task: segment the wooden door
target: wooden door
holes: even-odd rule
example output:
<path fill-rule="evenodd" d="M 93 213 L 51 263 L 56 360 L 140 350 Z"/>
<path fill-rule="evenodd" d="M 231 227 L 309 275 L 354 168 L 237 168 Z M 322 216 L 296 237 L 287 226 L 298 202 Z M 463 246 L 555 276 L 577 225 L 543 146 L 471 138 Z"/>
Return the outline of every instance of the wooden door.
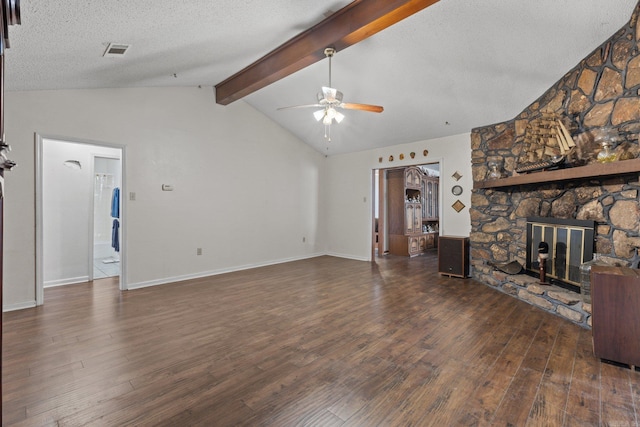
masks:
<path fill-rule="evenodd" d="M 4 149 L 5 140 L 4 117 L 4 88 L 5 66 L 4 68 L 5 58 L 4 53 L 9 44 L 8 26 L 13 25 L 20 24 L 21 19 L 20 14 L 20 5 L 19 1 L 0 0 L 0 42 L 3 46 L 0 50 L 0 142 L 4 145 L 0 148 Z M 0 307 L 4 306 L 2 297 L 3 291 L 3 283 L 2 279 L 3 273 L 2 269 L 3 261 L 3 204 L 4 188 L 0 195 Z M 2 326 L 2 322 L 0 322 L 0 354 L 2 354 L 2 337 L 3 333 Z M 0 382 L 0 414 L 2 411 L 2 387 Z M 4 167 L 0 167 L 0 178 L 4 183 Z M 0 378 L 3 370 L 0 365 Z"/>

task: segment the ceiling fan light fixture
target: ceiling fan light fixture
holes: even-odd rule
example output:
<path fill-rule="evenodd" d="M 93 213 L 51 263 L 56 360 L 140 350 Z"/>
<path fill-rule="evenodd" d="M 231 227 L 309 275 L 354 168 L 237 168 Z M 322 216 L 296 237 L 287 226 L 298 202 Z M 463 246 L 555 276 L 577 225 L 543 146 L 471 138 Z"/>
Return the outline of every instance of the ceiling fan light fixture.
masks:
<path fill-rule="evenodd" d="M 325 138 L 330 141 L 330 127 L 334 120 L 339 124 L 344 120 L 345 116 L 337 110 L 342 109 L 348 109 L 365 111 L 379 113 L 383 111 L 383 107 L 375 105 L 348 103 L 343 103 L 343 93 L 332 87 L 331 72 L 331 59 L 335 52 L 335 48 L 329 47 L 324 52 L 329 61 L 329 82 L 328 86 L 322 86 L 321 91 L 317 93 L 317 103 L 313 104 L 279 108 L 279 110 L 289 108 L 321 107 L 313 113 L 315 120 L 323 123 L 325 130 Z"/>

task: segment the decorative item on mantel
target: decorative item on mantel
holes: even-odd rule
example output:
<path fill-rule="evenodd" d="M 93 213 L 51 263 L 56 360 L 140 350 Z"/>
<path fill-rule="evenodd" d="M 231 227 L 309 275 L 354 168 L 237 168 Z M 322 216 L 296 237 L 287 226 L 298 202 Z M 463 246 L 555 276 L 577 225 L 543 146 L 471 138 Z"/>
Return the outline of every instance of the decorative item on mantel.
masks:
<path fill-rule="evenodd" d="M 597 162 L 602 163 L 608 163 L 616 161 L 617 157 L 615 153 L 612 149 L 612 144 L 610 140 L 606 139 L 601 141 L 602 149 L 597 156 Z"/>
<path fill-rule="evenodd" d="M 542 111 L 541 116 L 530 121 L 525 128 L 523 147 L 517 162 L 516 173 L 523 173 L 561 167 L 570 153 L 574 150 L 576 144 L 561 119 L 556 113 Z"/>
<path fill-rule="evenodd" d="M 620 130 L 615 127 L 605 127 L 592 131 L 594 144 L 602 148 L 596 153 L 590 153 L 591 162 L 593 159 L 593 155 L 596 155 L 595 160 L 599 163 L 608 163 L 617 161 L 630 160 L 638 157 L 639 151 L 638 144 L 632 143 L 624 136 L 620 134 Z"/>
<path fill-rule="evenodd" d="M 487 164 L 488 168 L 487 175 L 487 179 L 497 179 L 502 178 L 505 176 L 503 167 L 504 163 L 503 157 L 493 156 L 488 158 Z"/>

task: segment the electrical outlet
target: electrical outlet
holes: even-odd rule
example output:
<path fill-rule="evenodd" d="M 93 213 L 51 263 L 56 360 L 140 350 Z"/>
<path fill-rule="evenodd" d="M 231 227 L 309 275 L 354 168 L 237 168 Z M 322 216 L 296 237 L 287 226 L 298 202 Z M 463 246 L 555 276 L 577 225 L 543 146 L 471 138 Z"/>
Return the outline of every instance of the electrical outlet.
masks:
<path fill-rule="evenodd" d="M 129 200 L 131 201 L 135 201 L 136 199 L 136 193 L 134 192 L 130 192 L 129 195 Z"/>
<path fill-rule="evenodd" d="M 306 242 L 306 237 L 303 237 L 302 240 L 303 243 Z"/>
<path fill-rule="evenodd" d="M 202 248 L 197 248 L 196 253 L 197 256 L 202 255 Z"/>

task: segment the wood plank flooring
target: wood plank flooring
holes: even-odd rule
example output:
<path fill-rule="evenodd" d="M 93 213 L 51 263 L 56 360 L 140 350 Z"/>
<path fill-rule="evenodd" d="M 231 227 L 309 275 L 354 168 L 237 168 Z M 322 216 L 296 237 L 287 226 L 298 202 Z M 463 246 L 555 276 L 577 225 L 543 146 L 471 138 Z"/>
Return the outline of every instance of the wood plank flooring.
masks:
<path fill-rule="evenodd" d="M 4 314 L 2 426 L 466 426 L 475 425 L 510 426 L 640 426 L 640 373 L 601 362 L 592 355 L 591 332 L 471 280 L 438 276 L 435 253 L 418 258 L 388 257 L 375 264 L 329 257 L 323 257 L 121 293 L 111 278 L 45 290 L 45 306 Z"/>

